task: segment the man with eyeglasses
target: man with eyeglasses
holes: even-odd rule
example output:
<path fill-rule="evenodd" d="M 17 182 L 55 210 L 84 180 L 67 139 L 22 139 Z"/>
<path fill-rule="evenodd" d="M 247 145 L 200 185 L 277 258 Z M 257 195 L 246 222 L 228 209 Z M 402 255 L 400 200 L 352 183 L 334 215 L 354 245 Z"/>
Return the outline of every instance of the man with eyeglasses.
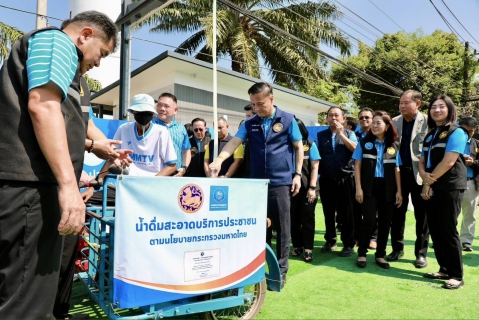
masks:
<path fill-rule="evenodd" d="M 372 109 L 368 108 L 363 108 L 359 113 L 358 117 L 359 123 L 359 128 L 358 126 L 355 132 L 358 139 L 363 138 L 364 138 L 371 128 L 373 116 L 374 111 Z"/>
<path fill-rule="evenodd" d="M 371 129 L 374 110 L 370 108 L 366 107 L 361 110 L 358 115 L 359 125 L 356 130 L 355 133 L 358 139 L 364 138 Z M 378 226 L 376 220 L 376 224 L 374 228 L 369 246 L 370 249 L 376 249 L 377 245 Z M 355 225 L 359 225 L 361 218 L 361 209 L 359 203 L 356 201 L 354 201 L 354 207 Z M 360 229 L 355 227 L 355 239 L 358 239 Z"/>
<path fill-rule="evenodd" d="M 172 176 L 179 177 L 184 176 L 191 160 L 191 154 L 190 149 L 191 147 L 187 131 L 183 125 L 172 118 L 178 113 L 177 100 L 176 96 L 170 93 L 165 92 L 160 95 L 156 104 L 157 117 L 151 122 L 166 127 L 168 130 L 172 139 L 177 157 L 176 166 L 176 170 Z"/>
<path fill-rule="evenodd" d="M 429 234 L 425 210 L 425 204 L 420 195 L 422 191 L 422 179 L 419 174 L 418 166 L 423 144 L 424 138 L 427 132 L 427 116 L 418 111 L 422 101 L 422 97 L 420 92 L 413 90 L 408 90 L 402 93 L 399 104 L 399 111 L 402 114 L 392 119 L 396 127 L 400 141 L 400 155 L 402 162 L 400 170 L 403 202 L 401 206 L 395 210 L 392 220 L 391 231 L 391 238 L 392 252 L 385 258 L 389 261 L 395 261 L 404 256 L 404 234 L 406 215 L 410 194 L 414 209 L 414 213 L 416 221 L 416 230 L 415 253 L 416 259 L 414 264 L 416 268 L 423 268 L 427 266 L 427 262 L 426 257 L 428 248 Z"/>
<path fill-rule="evenodd" d="M 233 155 L 223 161 L 221 168 L 217 176 L 221 178 L 225 178 L 240 177 L 237 171 L 241 164 L 243 159 L 244 152 L 244 148 L 241 143 L 235 151 Z M 218 153 L 220 153 L 226 144 L 233 138 L 228 132 L 229 126 L 226 119 L 221 116 L 218 120 Z M 210 177 L 211 174 L 208 168 L 209 164 L 213 162 L 214 152 L 214 140 L 211 140 L 207 146 L 206 146 L 204 162 L 204 168 L 206 176 Z"/>
<path fill-rule="evenodd" d="M 189 165 L 185 176 L 192 177 L 206 177 L 204 166 L 205 151 L 207 146 L 212 139 L 206 135 L 207 128 L 205 119 L 199 118 L 194 118 L 192 122 L 193 137 L 190 138 L 191 152 L 191 161 Z"/>

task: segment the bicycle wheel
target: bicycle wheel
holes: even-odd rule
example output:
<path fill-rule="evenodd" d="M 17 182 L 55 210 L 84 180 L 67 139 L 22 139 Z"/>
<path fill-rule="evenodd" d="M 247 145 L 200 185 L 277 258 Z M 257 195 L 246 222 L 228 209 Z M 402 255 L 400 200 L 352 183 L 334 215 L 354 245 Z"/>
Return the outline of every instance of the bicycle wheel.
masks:
<path fill-rule="evenodd" d="M 213 320 L 238 319 L 254 319 L 261 309 L 264 303 L 267 288 L 266 281 L 263 281 L 258 283 L 246 286 L 244 288 L 244 293 L 251 293 L 253 297 L 253 301 L 236 307 L 229 308 L 210 311 L 203 314 L 204 319 Z M 237 289 L 233 290 L 228 290 L 215 293 L 210 295 L 209 299 L 214 299 L 237 295 Z"/>

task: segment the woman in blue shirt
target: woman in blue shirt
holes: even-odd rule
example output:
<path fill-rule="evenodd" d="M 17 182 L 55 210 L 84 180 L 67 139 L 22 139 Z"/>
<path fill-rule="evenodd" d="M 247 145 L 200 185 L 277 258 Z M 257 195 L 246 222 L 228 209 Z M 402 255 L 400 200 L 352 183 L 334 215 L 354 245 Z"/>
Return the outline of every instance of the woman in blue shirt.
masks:
<path fill-rule="evenodd" d="M 442 287 L 449 289 L 456 289 L 464 285 L 463 279 L 462 248 L 457 229 L 457 218 L 460 212 L 464 191 L 467 186 L 467 171 L 463 154 L 468 137 L 467 132 L 460 127 L 456 126 L 457 114 L 455 106 L 451 99 L 444 95 L 439 95 L 430 102 L 428 110 L 428 127 L 432 130 L 426 135 L 423 145 L 422 155 L 419 162 L 419 172 L 423 180 L 423 187 L 421 195 L 426 202 L 426 214 L 437 261 L 440 267 L 439 271 L 434 273 L 427 273 L 423 276 L 432 279 L 449 279 Z"/>
<path fill-rule="evenodd" d="M 378 217 L 378 236 L 375 257 L 376 264 L 382 268 L 389 269 L 389 265 L 384 258 L 386 251 L 394 205 L 398 207 L 402 204 L 402 198 L 399 168 L 401 161 L 399 155 L 399 145 L 396 141 L 398 134 L 390 116 L 385 111 L 376 111 L 373 116 L 373 120 L 370 132 L 360 141 L 355 150 L 352 157 L 355 161 L 356 200 L 361 204 L 361 213 L 362 217 L 358 253 L 357 266 L 361 268 L 366 267 L 367 255 L 371 234 L 375 225 L 376 212 Z"/>
<path fill-rule="evenodd" d="M 294 249 L 291 255 L 296 256 L 301 255 L 304 248 L 304 262 L 313 262 L 313 255 L 312 253 L 314 245 L 315 225 L 315 210 L 318 198 L 318 175 L 320 155 L 315 143 L 308 139 L 308 132 L 304 124 L 300 119 L 296 119 L 302 138 L 304 153 L 304 157 L 301 174 L 301 187 L 299 193 L 291 199 L 291 238 Z"/>

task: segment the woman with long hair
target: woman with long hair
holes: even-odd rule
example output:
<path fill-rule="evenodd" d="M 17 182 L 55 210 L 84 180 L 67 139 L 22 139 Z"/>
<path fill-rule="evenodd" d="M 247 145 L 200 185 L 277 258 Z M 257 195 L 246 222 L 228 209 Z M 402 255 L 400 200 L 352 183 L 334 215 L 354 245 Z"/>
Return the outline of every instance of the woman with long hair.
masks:
<path fill-rule="evenodd" d="M 389 265 L 384 258 L 388 240 L 394 206 L 399 207 L 402 203 L 401 184 L 399 170 L 401 163 L 399 155 L 399 144 L 396 140 L 398 136 L 396 129 L 390 116 L 385 111 L 376 111 L 373 115 L 371 129 L 364 138 L 360 140 L 352 156 L 355 161 L 356 200 L 361 204 L 361 213 L 362 217 L 358 252 L 357 267 L 365 268 L 367 263 L 366 255 L 368 250 L 371 234 L 375 225 L 376 212 L 378 219 L 378 234 L 375 258 L 376 264 L 382 268 L 389 269 Z"/>
<path fill-rule="evenodd" d="M 318 173 L 320 156 L 316 144 L 312 141 L 308 139 L 308 132 L 304 124 L 301 120 L 296 118 L 302 136 L 302 140 L 304 152 L 304 158 L 302 167 L 301 186 L 299 193 L 291 199 L 291 237 L 293 248 L 292 256 L 298 256 L 302 254 L 304 248 L 304 262 L 313 262 L 313 255 L 312 253 L 314 245 L 315 225 L 315 210 L 318 198 Z"/>
<path fill-rule="evenodd" d="M 468 138 L 467 131 L 455 125 L 457 118 L 456 108 L 452 100 L 447 95 L 439 95 L 431 100 L 428 109 L 428 126 L 431 130 L 424 139 L 422 154 L 419 163 L 419 172 L 423 180 L 423 187 L 421 195 L 426 202 L 426 214 L 437 261 L 440 267 L 439 271 L 434 273 L 427 273 L 423 276 L 432 279 L 449 279 L 442 286 L 447 289 L 456 289 L 464 285 L 463 278 L 462 249 L 457 227 L 457 219 L 460 212 L 464 191 L 467 187 L 467 171 L 463 155 Z"/>

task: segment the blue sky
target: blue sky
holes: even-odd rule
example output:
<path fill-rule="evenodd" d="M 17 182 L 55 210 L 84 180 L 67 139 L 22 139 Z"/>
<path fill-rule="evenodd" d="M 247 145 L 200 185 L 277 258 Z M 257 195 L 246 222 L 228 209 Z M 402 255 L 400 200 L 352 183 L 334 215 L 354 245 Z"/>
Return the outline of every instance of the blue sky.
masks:
<path fill-rule="evenodd" d="M 438 29 L 450 31 L 429 0 L 340 0 L 337 4 L 347 16 L 342 22 L 337 22 L 338 27 L 371 46 L 381 33 L 356 16 L 359 16 L 384 33 L 395 33 L 403 29 L 407 32 L 417 31 L 420 27 L 424 33 L 429 34 Z M 479 0 L 443 0 L 472 36 L 465 31 L 446 8 L 442 0 L 433 0 L 434 3 L 459 34 L 479 51 L 479 45 L 473 38 L 479 39 Z M 132 65 L 134 69 L 166 50 L 175 50 L 165 46 L 133 39 L 132 49 Z M 35 29 L 35 16 L 30 14 L 20 12 L 0 7 L 0 21 L 18 28 L 24 31 Z M 166 34 L 149 33 L 147 28 L 134 33 L 134 37 L 145 39 L 152 41 L 164 43 L 171 46 L 177 46 L 187 38 L 187 34 Z M 68 18 L 69 2 L 65 0 L 48 0 L 48 9 L 47 14 L 52 17 L 63 19 Z M 11 7 L 32 12 L 36 11 L 36 0 L 0 0 L 0 5 Z M 322 49 L 335 56 L 340 55 L 335 51 L 323 45 Z M 49 19 L 50 25 L 59 26 L 60 21 Z M 220 66 L 229 67 L 230 61 L 219 61 Z M 369 31 L 356 25 L 351 19 L 366 27 Z M 351 10 L 354 14 L 348 11 L 345 7 Z"/>

